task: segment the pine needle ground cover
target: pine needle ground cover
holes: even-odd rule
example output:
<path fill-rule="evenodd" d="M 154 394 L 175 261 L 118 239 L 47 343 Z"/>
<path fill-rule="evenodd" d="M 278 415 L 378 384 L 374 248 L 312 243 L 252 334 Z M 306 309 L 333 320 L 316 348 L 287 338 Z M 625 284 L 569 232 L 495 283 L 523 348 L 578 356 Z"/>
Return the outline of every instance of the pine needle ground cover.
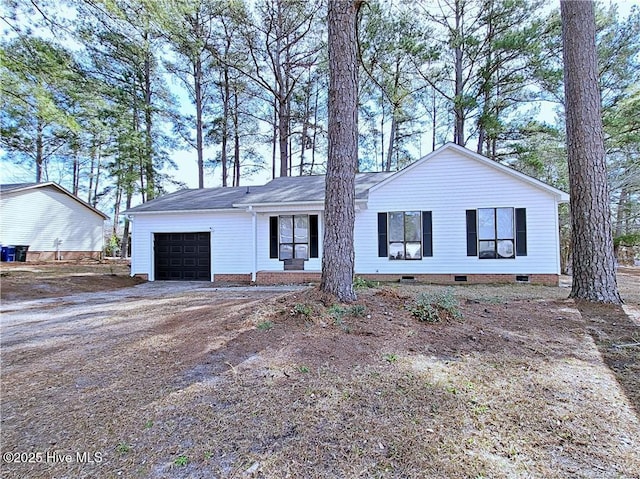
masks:
<path fill-rule="evenodd" d="M 132 304 L 105 313 L 99 324 L 76 333 L 72 342 L 63 334 L 49 334 L 46 340 L 15 342 L 2 331 L 2 452 L 56 451 L 60 454 L 99 453 L 99 462 L 1 463 L 2 477 L 144 477 L 165 478 L 290 477 L 321 478 L 379 477 L 384 478 L 638 478 L 640 469 L 639 372 L 638 324 L 618 308 L 589 308 L 566 299 L 568 289 L 526 285 L 445 287 L 405 285 L 361 285 L 356 304 L 336 305 L 313 288 L 284 294 L 265 295 L 208 289 Z M 411 312 L 423 297 L 441 297 L 460 314 L 443 314 L 439 321 L 422 321 Z M 629 308 L 640 309 L 640 275 L 631 268 L 618 277 Z"/>

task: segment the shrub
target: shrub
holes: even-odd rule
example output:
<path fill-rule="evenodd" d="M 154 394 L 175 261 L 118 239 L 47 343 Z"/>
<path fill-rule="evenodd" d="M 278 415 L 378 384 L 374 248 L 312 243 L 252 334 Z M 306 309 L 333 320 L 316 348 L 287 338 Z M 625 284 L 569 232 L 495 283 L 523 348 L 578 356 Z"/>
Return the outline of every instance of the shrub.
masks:
<path fill-rule="evenodd" d="M 308 319 L 311 315 L 313 311 L 311 306 L 307 304 L 303 304 L 299 303 L 294 306 L 292 313 L 294 315 L 301 315 Z"/>
<path fill-rule="evenodd" d="M 377 286 L 377 283 L 365 279 L 360 277 L 355 277 L 353 284 L 354 289 L 360 289 L 373 288 Z"/>
<path fill-rule="evenodd" d="M 350 327 L 345 323 L 343 319 L 348 313 L 348 309 L 339 305 L 335 304 L 330 307 L 326 309 L 326 313 L 333 319 L 333 324 L 339 326 L 344 331 L 348 333 L 350 332 Z"/>
<path fill-rule="evenodd" d="M 348 311 L 349 315 L 353 317 L 363 317 L 365 313 L 366 309 L 364 305 L 360 305 L 356 304 L 356 305 L 351 306 Z"/>
<path fill-rule="evenodd" d="M 336 323 L 340 321 L 347 313 L 347 309 L 339 305 L 335 304 L 331 306 L 326 310 L 329 315 Z"/>
<path fill-rule="evenodd" d="M 614 238 L 614 247 L 624 246 L 631 247 L 636 246 L 640 246 L 640 233 L 631 233 L 623 235 Z"/>
<path fill-rule="evenodd" d="M 459 308 L 459 302 L 455 297 L 451 289 L 439 292 L 423 293 L 419 295 L 414 304 L 409 305 L 407 308 L 415 318 L 421 321 L 432 323 L 436 323 L 448 319 L 453 319 L 458 320 L 462 319 L 462 314 Z"/>
<path fill-rule="evenodd" d="M 397 361 L 398 360 L 398 356 L 396 354 L 392 354 L 390 353 L 388 354 L 384 354 L 383 357 L 384 360 L 390 363 L 393 363 Z"/>
<path fill-rule="evenodd" d="M 270 321 L 265 321 L 258 324 L 257 327 L 260 331 L 267 331 L 271 329 L 273 327 L 273 323 Z"/>

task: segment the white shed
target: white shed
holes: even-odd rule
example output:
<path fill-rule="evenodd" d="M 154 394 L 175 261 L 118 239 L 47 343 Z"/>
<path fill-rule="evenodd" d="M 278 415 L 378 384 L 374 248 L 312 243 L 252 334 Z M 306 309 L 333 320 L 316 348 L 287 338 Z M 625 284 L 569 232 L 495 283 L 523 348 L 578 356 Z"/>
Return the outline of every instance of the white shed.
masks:
<path fill-rule="evenodd" d="M 399 172 L 361 173 L 356 175 L 355 274 L 369 279 L 395 281 L 403 278 L 442 283 L 467 282 L 523 282 L 558 284 L 560 272 L 558 205 L 569 200 L 569 194 L 457 145 L 449 143 Z M 325 176 L 278 177 L 262 186 L 184 190 L 151 201 L 125 212 L 132 220 L 132 272 L 152 280 L 170 279 L 272 283 L 305 282 L 319 280 L 321 271 Z"/>
<path fill-rule="evenodd" d="M 104 222 L 107 216 L 54 182 L 45 183 L 11 184 L 0 185 L 0 242 L 4 245 L 22 245 L 29 246 L 27 257 L 28 261 L 94 258 L 100 258 L 104 247 Z"/>

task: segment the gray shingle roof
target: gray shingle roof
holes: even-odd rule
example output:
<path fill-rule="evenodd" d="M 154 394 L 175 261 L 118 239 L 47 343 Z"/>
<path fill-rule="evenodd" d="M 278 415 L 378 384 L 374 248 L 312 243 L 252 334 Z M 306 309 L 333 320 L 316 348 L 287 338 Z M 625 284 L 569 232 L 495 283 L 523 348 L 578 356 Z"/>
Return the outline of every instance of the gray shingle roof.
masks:
<path fill-rule="evenodd" d="M 307 202 L 323 202 L 325 195 L 325 175 L 316 176 L 284 177 L 277 178 L 266 184 L 254 194 L 246 195 L 236 204 L 249 205 Z M 356 175 L 355 190 L 356 199 L 366 199 L 370 188 L 394 173 L 360 173 Z"/>
<path fill-rule="evenodd" d="M 280 204 L 306 202 L 324 202 L 325 184 L 325 175 L 317 176 L 283 177 L 274 179 L 265 185 L 259 186 L 225 187 L 181 190 L 161 197 L 127 210 L 124 214 L 137 213 L 229 209 L 245 205 L 274 204 Z M 360 173 L 356 175 L 356 199 L 366 199 L 369 188 L 389 177 L 394 173 Z"/>
<path fill-rule="evenodd" d="M 37 184 L 35 183 L 20 183 L 16 184 L 1 184 L 0 187 L 0 192 L 6 192 L 19 189 L 31 187 Z"/>
<path fill-rule="evenodd" d="M 247 194 L 247 190 L 252 191 L 263 187 L 244 187 L 226 187 L 195 189 L 186 189 L 177 191 L 160 197 L 125 211 L 126 214 L 132 213 L 149 212 L 173 211 L 208 210 L 225 209 L 229 209 Z"/>

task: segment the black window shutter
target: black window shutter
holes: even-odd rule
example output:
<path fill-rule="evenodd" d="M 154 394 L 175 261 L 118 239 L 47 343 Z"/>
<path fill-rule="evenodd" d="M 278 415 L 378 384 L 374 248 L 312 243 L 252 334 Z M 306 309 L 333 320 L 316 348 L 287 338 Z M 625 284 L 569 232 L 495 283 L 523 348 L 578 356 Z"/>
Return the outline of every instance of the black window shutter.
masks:
<path fill-rule="evenodd" d="M 516 256 L 527 256 L 527 243 L 526 220 L 526 208 L 517 208 L 515 209 L 516 247 Z"/>
<path fill-rule="evenodd" d="M 466 210 L 466 219 L 467 241 L 467 256 L 477 256 L 478 252 L 477 247 L 477 237 L 476 214 L 476 210 Z"/>
<path fill-rule="evenodd" d="M 378 213 L 378 257 L 388 257 L 388 250 L 387 227 L 387 213 Z"/>
<path fill-rule="evenodd" d="M 269 248 L 270 254 L 269 258 L 279 258 L 278 224 L 278 216 L 270 216 L 269 219 L 269 232 L 270 244 Z"/>
<path fill-rule="evenodd" d="M 423 257 L 429 257 L 433 256 L 432 233 L 432 211 L 422 211 L 422 227 Z"/>
<path fill-rule="evenodd" d="M 309 229 L 310 251 L 310 258 L 319 258 L 319 242 L 318 235 L 319 237 L 318 219 L 318 215 L 309 215 Z"/>

